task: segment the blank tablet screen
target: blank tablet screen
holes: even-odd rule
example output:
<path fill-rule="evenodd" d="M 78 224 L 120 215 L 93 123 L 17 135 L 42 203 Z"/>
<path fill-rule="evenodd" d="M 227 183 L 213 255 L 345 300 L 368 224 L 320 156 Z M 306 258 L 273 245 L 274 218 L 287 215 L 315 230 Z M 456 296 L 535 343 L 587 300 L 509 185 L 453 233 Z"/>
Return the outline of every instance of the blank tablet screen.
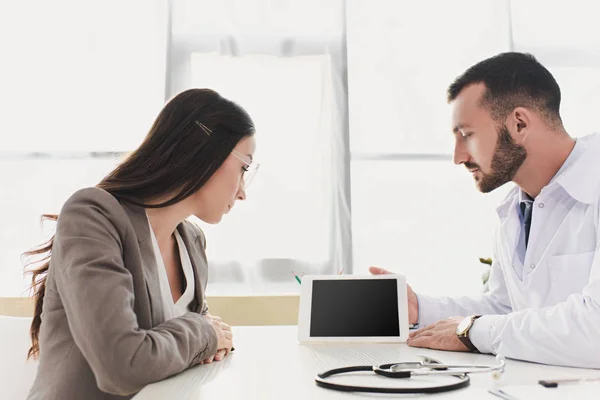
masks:
<path fill-rule="evenodd" d="M 341 280 L 313 280 L 310 331 L 310 337 L 392 337 L 400 335 L 398 307 L 397 279 L 355 279 Z"/>

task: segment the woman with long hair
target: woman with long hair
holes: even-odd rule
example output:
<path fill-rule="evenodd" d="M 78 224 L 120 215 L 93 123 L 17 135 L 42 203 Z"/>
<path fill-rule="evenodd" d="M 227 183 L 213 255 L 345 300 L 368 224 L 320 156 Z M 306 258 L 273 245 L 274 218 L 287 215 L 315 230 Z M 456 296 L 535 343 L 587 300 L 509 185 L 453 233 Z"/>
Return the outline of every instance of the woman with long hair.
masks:
<path fill-rule="evenodd" d="M 79 190 L 67 200 L 58 216 L 45 216 L 57 221 L 55 235 L 50 241 L 25 255 L 43 257 L 39 262 L 29 265 L 35 301 L 35 312 L 31 328 L 32 345 L 28 357 L 39 358 L 39 369 L 28 399 L 129 399 L 147 384 L 158 381 L 198 364 L 221 360 L 232 348 L 232 329 L 220 319 L 209 314 L 206 303 L 207 265 L 204 234 L 197 226 L 185 219 L 193 215 L 208 223 L 218 223 L 237 201 L 246 199 L 245 189 L 257 167 L 252 159 L 255 148 L 253 121 L 241 107 L 209 89 L 190 89 L 174 97 L 162 109 L 142 144 L 96 186 Z"/>

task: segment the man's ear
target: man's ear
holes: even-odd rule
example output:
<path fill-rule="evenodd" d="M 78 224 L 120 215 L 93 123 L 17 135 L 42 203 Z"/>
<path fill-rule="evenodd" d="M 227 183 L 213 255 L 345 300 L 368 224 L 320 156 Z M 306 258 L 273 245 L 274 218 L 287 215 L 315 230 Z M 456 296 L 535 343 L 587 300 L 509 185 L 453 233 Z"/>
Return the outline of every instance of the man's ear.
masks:
<path fill-rule="evenodd" d="M 526 140 L 529 133 L 530 133 L 531 121 L 532 121 L 530 111 L 525 108 L 521 107 L 517 107 L 508 115 L 505 122 L 507 128 L 513 137 L 516 143 L 521 144 Z"/>

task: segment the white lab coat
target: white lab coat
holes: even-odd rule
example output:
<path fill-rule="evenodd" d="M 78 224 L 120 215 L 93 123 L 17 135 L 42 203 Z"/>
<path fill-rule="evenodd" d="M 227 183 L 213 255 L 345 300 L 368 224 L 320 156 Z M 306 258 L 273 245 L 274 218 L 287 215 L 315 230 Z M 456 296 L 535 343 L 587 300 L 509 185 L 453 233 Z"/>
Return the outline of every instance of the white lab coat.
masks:
<path fill-rule="evenodd" d="M 562 169 L 535 199 L 528 247 L 522 264 L 517 252 L 522 227 L 518 211 L 521 190 L 516 186 L 497 209 L 500 220 L 496 233 L 494 255 L 489 284 L 489 294 L 474 298 L 436 298 L 419 294 L 420 325 L 424 326 L 452 316 L 485 315 L 477 320 L 470 332 L 470 340 L 482 352 L 500 354 L 512 358 L 556 365 L 595 368 L 600 368 L 600 233 L 598 227 L 600 219 L 600 135 L 591 135 L 577 140 L 577 146 L 583 146 L 581 154 L 566 168 Z"/>

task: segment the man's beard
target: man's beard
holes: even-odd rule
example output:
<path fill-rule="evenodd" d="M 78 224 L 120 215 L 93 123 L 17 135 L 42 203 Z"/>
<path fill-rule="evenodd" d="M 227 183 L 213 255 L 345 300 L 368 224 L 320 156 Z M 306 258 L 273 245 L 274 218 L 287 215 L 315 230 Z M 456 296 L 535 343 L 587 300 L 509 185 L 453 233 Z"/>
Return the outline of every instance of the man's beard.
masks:
<path fill-rule="evenodd" d="M 505 125 L 498 130 L 497 142 L 491 162 L 491 172 L 487 173 L 482 172 L 478 164 L 466 162 L 465 166 L 470 169 L 478 168 L 483 177 L 477 180 L 477 185 L 480 191 L 484 193 L 490 192 L 512 180 L 516 173 L 527 157 L 527 150 L 521 145 L 516 144 Z"/>

